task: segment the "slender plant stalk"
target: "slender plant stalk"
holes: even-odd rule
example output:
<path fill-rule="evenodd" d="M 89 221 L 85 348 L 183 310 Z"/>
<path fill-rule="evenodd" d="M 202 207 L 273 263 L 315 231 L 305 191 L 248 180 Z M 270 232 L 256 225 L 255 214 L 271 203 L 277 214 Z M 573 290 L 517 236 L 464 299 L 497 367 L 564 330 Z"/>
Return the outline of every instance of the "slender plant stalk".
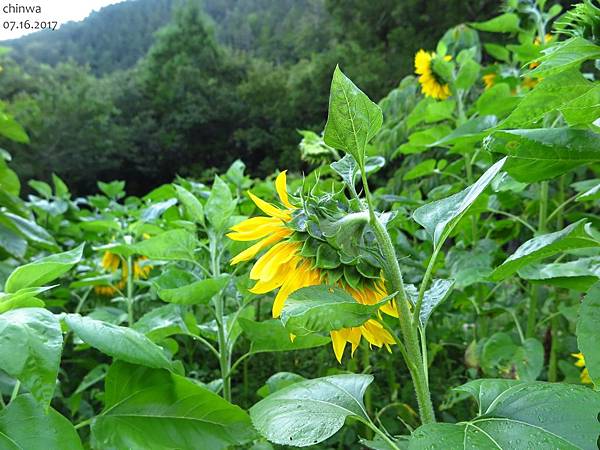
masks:
<path fill-rule="evenodd" d="M 224 310 L 224 298 L 221 292 L 214 297 L 215 312 L 218 331 L 218 343 L 219 361 L 221 376 L 223 383 L 223 398 L 231 402 L 231 357 L 229 349 Z M 219 240 L 215 235 L 210 238 L 210 244 L 209 248 L 211 261 L 211 266 L 212 276 L 216 277 L 220 276 L 220 253 L 217 248 L 217 244 Z"/>
<path fill-rule="evenodd" d="M 530 296 L 526 336 L 529 338 L 535 337 L 537 322 L 537 316 L 539 305 L 539 300 L 542 295 L 542 286 L 536 286 L 530 290 Z M 546 232 L 547 226 L 548 196 L 548 182 L 543 180 L 540 184 L 538 229 L 538 233 L 542 234 Z"/>
<path fill-rule="evenodd" d="M 414 385 L 421 421 L 424 424 L 436 422 L 429 389 L 425 374 L 416 326 L 414 326 L 407 296 L 405 290 L 401 272 L 390 236 L 375 214 L 372 200 L 364 168 L 361 168 L 363 185 L 369 209 L 371 227 L 372 227 L 385 261 L 387 276 L 393 290 L 396 294 L 396 303 L 399 310 L 399 324 L 405 346 L 407 363 Z"/>
<path fill-rule="evenodd" d="M 132 256 L 128 256 L 127 261 L 127 295 L 128 320 L 129 326 L 132 326 L 134 322 L 133 299 L 133 263 Z"/>

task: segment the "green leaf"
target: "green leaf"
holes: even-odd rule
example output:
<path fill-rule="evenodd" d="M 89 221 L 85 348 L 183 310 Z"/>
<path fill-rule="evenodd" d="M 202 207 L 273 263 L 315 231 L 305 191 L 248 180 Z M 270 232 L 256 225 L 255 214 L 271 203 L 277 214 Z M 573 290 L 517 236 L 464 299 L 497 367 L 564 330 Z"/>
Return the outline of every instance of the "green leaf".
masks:
<path fill-rule="evenodd" d="M 540 235 L 533 238 L 527 241 L 518 248 L 515 252 L 493 271 L 490 278 L 495 281 L 500 281 L 505 279 L 523 267 L 532 263 L 548 257 L 565 250 L 570 250 L 578 248 L 587 248 L 600 246 L 600 242 L 596 240 L 591 232 L 590 225 L 586 223 L 586 219 L 582 219 L 557 232 Z"/>
<path fill-rule="evenodd" d="M 518 271 L 519 277 L 533 282 L 538 282 L 581 291 L 587 291 L 600 277 L 600 257 L 592 257 L 588 258 L 581 258 L 577 260 L 563 263 L 536 264 L 524 267 Z"/>
<path fill-rule="evenodd" d="M 296 383 L 301 382 L 307 379 L 295 373 L 287 372 L 278 372 L 268 378 L 264 386 L 263 386 L 256 392 L 263 398 L 264 398 L 273 393 L 291 385 Z"/>
<path fill-rule="evenodd" d="M 588 80 L 577 70 L 568 70 L 543 79 L 519 104 L 515 109 L 499 126 L 505 129 L 516 128 L 526 128 L 526 126 L 540 119 L 547 113 L 559 109 L 571 101 L 587 94 L 595 85 Z"/>
<path fill-rule="evenodd" d="M 600 47 L 585 39 L 580 37 L 574 37 L 557 44 L 546 51 L 544 56 L 538 59 L 540 65 L 526 75 L 538 77 L 547 77 L 553 74 L 573 68 L 578 68 L 583 62 L 600 58 Z"/>
<path fill-rule="evenodd" d="M 348 78 L 342 72 L 337 65 L 334 72 L 330 92 L 328 117 L 324 132 L 324 140 L 327 145 L 351 154 L 361 167 L 364 166 L 366 147 L 370 140 L 377 134 L 383 123 L 383 114 L 378 105 L 373 102 Z"/>
<path fill-rule="evenodd" d="M 208 199 L 204 208 L 204 211 L 207 219 L 214 229 L 219 230 L 223 230 L 227 225 L 236 207 L 236 201 L 232 198 L 231 191 L 228 184 L 222 180 L 219 176 L 215 176 L 214 182 Z"/>
<path fill-rule="evenodd" d="M 205 304 L 226 285 L 229 279 L 228 275 L 223 275 L 218 278 L 200 280 L 188 285 L 170 289 L 158 289 L 157 293 L 160 299 L 167 302 L 183 305 Z"/>
<path fill-rule="evenodd" d="M 568 128 L 552 128 L 548 129 L 529 129 L 498 131 L 493 133 L 485 142 L 486 148 L 490 151 L 504 154 L 510 156 L 504 168 L 512 177 L 521 182 L 535 182 L 555 178 L 579 166 L 590 164 L 600 161 L 600 135 L 591 131 Z"/>
<path fill-rule="evenodd" d="M 434 159 L 428 159 L 423 161 L 412 168 L 404 174 L 403 179 L 404 181 L 408 181 L 433 174 L 435 172 L 437 161 Z"/>
<path fill-rule="evenodd" d="M 454 84 L 456 88 L 466 90 L 470 89 L 477 80 L 479 78 L 479 74 L 481 67 L 478 63 L 471 59 L 468 59 L 465 63 L 461 65 L 458 71 Z"/>
<path fill-rule="evenodd" d="M 483 92 L 475 103 L 475 108 L 480 116 L 493 115 L 499 118 L 503 117 L 514 110 L 516 106 L 521 100 L 520 98 L 512 94 L 510 86 L 506 83 L 498 83 Z"/>
<path fill-rule="evenodd" d="M 577 322 L 577 341 L 579 349 L 584 354 L 585 363 L 591 378 L 597 388 L 600 386 L 600 347 L 597 345 L 600 340 L 600 328 L 598 325 L 600 322 L 600 282 L 596 282 L 590 289 L 584 298 L 580 306 Z"/>
<path fill-rule="evenodd" d="M 181 229 L 167 231 L 149 239 L 142 241 L 131 246 L 131 250 L 152 259 L 159 260 L 172 260 L 195 261 L 194 252 L 198 245 L 196 237 L 191 232 Z"/>
<path fill-rule="evenodd" d="M 283 325 L 280 320 L 269 320 L 260 322 L 256 322 L 245 318 L 240 318 L 238 322 L 243 331 L 245 336 L 251 341 L 250 353 L 270 352 L 291 351 L 312 348 L 322 346 L 330 342 L 330 338 L 318 335 L 299 336 L 295 338 L 293 343 L 290 337 L 290 332 Z"/>
<path fill-rule="evenodd" d="M 194 195 L 182 186 L 174 185 L 177 195 L 178 200 L 182 203 L 185 209 L 185 215 L 187 219 L 200 224 L 204 225 L 204 209 L 202 205 L 195 195 Z"/>
<path fill-rule="evenodd" d="M 469 24 L 471 27 L 481 31 L 491 32 L 506 33 L 519 32 L 520 30 L 519 24 L 520 20 L 516 14 L 512 13 L 505 13 L 486 21 L 482 22 L 474 22 Z"/>
<path fill-rule="evenodd" d="M 0 315 L 0 368 L 11 376 L 18 379 L 31 393 L 38 402 L 42 405 L 42 409 L 47 409 L 54 394 L 62 350 L 63 339 L 59 321 L 53 314 L 43 308 L 24 308 L 13 310 Z"/>
<path fill-rule="evenodd" d="M 359 172 L 359 168 L 357 163 L 355 159 L 351 154 L 347 153 L 341 159 L 330 164 L 330 166 L 342 179 L 348 186 L 353 187 L 355 186 L 356 178 Z"/>
<path fill-rule="evenodd" d="M 494 127 L 497 122 L 496 116 L 491 115 L 472 118 L 451 132 L 440 139 L 428 145 L 428 147 L 447 146 L 451 144 L 462 143 L 471 143 L 478 142 L 490 133 L 484 131 Z"/>
<path fill-rule="evenodd" d="M 516 362 L 516 370 L 518 379 L 525 381 L 535 381 L 542 371 L 544 364 L 544 348 L 541 342 L 534 338 L 527 338 L 519 348 L 515 356 Z"/>
<path fill-rule="evenodd" d="M 400 154 L 412 154 L 421 153 L 429 149 L 430 146 L 436 142 L 440 141 L 453 130 L 447 125 L 437 125 L 412 133 L 409 137 L 409 141 L 399 146 L 392 156 L 392 159 L 396 157 Z"/>
<path fill-rule="evenodd" d="M 246 412 L 190 379 L 166 371 L 116 362 L 109 370 L 105 383 L 105 408 L 102 414 L 93 419 L 91 430 L 95 448 L 114 449 L 192 450 L 201 448 L 218 450 L 244 444 L 253 439 L 256 435 Z"/>
<path fill-rule="evenodd" d="M 593 88 L 585 92 L 585 93 L 562 105 L 559 109 L 569 126 L 587 125 L 593 123 L 600 115 L 600 85 L 596 83 Z"/>
<path fill-rule="evenodd" d="M 454 280 L 434 279 L 431 286 L 424 294 L 420 312 L 420 322 L 423 327 L 425 327 L 433 310 L 447 298 L 451 292 L 452 288 L 454 284 Z"/>
<path fill-rule="evenodd" d="M 475 183 L 464 190 L 447 198 L 430 203 L 423 206 L 414 211 L 413 217 L 416 222 L 423 226 L 432 238 L 433 242 L 436 247 L 442 244 L 445 239 L 449 236 L 453 229 L 460 220 L 466 214 L 470 207 L 477 199 L 499 172 L 506 160 L 502 159 L 489 168 Z"/>
<path fill-rule="evenodd" d="M 31 220 L 29 220 L 15 214 L 8 212 L 4 212 L 3 215 L 11 221 L 11 222 L 20 233 L 31 242 L 35 243 L 46 249 L 55 251 L 60 250 L 52 236 L 43 228 Z"/>
<path fill-rule="evenodd" d="M 84 450 L 76 430 L 68 420 L 52 408 L 46 413 L 30 395 L 20 395 L 0 412 L 0 447 L 4 450 L 47 450 L 51 449 L 72 450 Z"/>
<path fill-rule="evenodd" d="M 65 322 L 69 327 L 81 340 L 100 351 L 112 357 L 128 362 L 155 368 L 172 368 L 172 363 L 161 348 L 155 344 L 146 336 L 130 328 L 118 326 L 110 323 L 81 316 L 77 314 L 68 314 L 63 317 Z"/>
<path fill-rule="evenodd" d="M 343 289 L 331 286 L 320 285 L 302 288 L 289 295 L 282 312 L 281 320 L 289 332 L 297 336 L 305 336 L 315 333 L 360 326 L 370 319 L 389 298 L 384 301 L 369 305 L 359 303 Z"/>
<path fill-rule="evenodd" d="M 35 296 L 50 289 L 54 286 L 49 286 L 47 287 L 33 287 L 21 289 L 14 293 L 0 293 L 0 313 L 3 313 L 12 309 L 28 307 L 44 307 L 44 302 Z"/>
<path fill-rule="evenodd" d="M 343 374 L 314 379 L 296 383 L 270 395 L 253 406 L 250 410 L 252 421 L 258 431 L 273 443 L 303 447 L 317 444 L 334 435 L 344 424 L 346 418 L 351 417 L 364 421 L 369 421 L 363 402 L 364 393 L 374 378 L 370 375 Z"/>
<path fill-rule="evenodd" d="M 159 341 L 175 334 L 190 334 L 183 317 L 185 311 L 181 306 L 174 304 L 169 304 L 151 310 L 145 314 L 133 325 L 133 329 L 145 335 L 150 339 L 155 342 Z"/>
<path fill-rule="evenodd" d="M 588 388 L 560 383 L 526 382 L 511 380 L 480 379 L 470 382 L 456 389 L 473 396 L 479 402 L 479 412 L 477 417 L 456 424 L 442 423 L 423 425 L 413 433 L 409 446 L 409 450 L 484 449 L 509 449 L 518 448 L 590 450 L 597 450 L 598 426 L 597 416 L 600 409 L 600 394 Z"/>
<path fill-rule="evenodd" d="M 0 135 L 1 135 L 13 141 L 20 143 L 29 143 L 29 138 L 27 134 L 21 125 L 15 121 L 13 117 L 5 113 L 0 111 Z"/>
<path fill-rule="evenodd" d="M 42 286 L 64 274 L 80 261 L 83 253 L 84 243 L 69 251 L 48 256 L 17 268 L 11 273 L 6 282 L 5 287 L 5 291 L 9 293 L 13 293 L 22 288 L 37 286 Z"/>

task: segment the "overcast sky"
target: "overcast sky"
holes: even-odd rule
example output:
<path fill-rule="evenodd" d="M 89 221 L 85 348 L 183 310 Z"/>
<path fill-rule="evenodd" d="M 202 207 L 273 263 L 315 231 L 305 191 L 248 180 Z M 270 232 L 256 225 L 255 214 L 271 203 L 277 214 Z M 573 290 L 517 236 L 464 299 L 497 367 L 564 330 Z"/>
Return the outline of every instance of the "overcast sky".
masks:
<path fill-rule="evenodd" d="M 118 3 L 125 0 L 0 0 L 0 40 L 11 39 L 39 30 L 15 29 L 11 31 L 10 27 L 12 24 L 7 22 L 17 22 L 17 27 L 19 22 L 29 19 L 31 25 L 35 21 L 57 21 L 59 26 L 64 23 L 70 21 L 79 21 L 85 18 L 93 11 L 110 4 Z M 14 6 L 37 6 L 41 7 L 41 14 L 22 13 L 22 14 L 8 12 L 8 5 Z"/>

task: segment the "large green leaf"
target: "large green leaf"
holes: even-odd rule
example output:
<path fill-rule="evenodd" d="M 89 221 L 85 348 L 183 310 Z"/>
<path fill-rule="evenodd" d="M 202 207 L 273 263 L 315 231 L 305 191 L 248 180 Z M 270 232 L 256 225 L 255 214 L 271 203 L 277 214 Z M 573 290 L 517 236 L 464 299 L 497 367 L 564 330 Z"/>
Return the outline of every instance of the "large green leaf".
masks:
<path fill-rule="evenodd" d="M 472 118 L 451 132 L 440 139 L 426 146 L 430 147 L 447 146 L 460 143 L 461 144 L 478 142 L 490 132 L 484 131 L 494 127 L 497 123 L 497 119 L 495 115 L 485 115 Z"/>
<path fill-rule="evenodd" d="M 285 327 L 296 336 L 304 336 L 319 332 L 328 332 L 332 330 L 338 330 L 342 328 L 357 327 L 363 324 L 373 316 L 382 306 L 381 302 L 371 305 L 361 304 L 343 289 L 331 286 L 320 285 L 302 288 L 289 295 L 282 312 L 281 319 Z"/>
<path fill-rule="evenodd" d="M 600 348 L 599 344 L 600 340 L 600 281 L 592 287 L 584 298 L 580 306 L 577 324 L 577 337 L 578 347 L 584 356 L 586 367 L 596 387 L 600 387 Z"/>
<path fill-rule="evenodd" d="M 187 219 L 195 222 L 200 224 L 204 224 L 204 209 L 202 205 L 196 196 L 182 186 L 174 185 L 177 195 L 177 197 L 183 205 L 185 209 L 185 214 Z"/>
<path fill-rule="evenodd" d="M 497 376 L 511 373 L 515 373 L 518 378 L 523 381 L 535 381 L 543 368 L 544 358 L 544 349 L 541 343 L 537 339 L 531 338 L 527 339 L 519 345 L 515 344 L 510 336 L 502 331 L 494 334 L 484 341 L 481 351 L 480 361 L 483 372 L 488 376 Z"/>
<path fill-rule="evenodd" d="M 145 335 L 153 341 L 159 341 L 169 336 L 176 334 L 189 334 L 188 328 L 184 320 L 183 316 L 185 312 L 182 306 L 174 304 L 169 304 L 160 307 L 154 308 L 145 314 L 133 325 L 133 329 Z"/>
<path fill-rule="evenodd" d="M 275 392 L 253 406 L 250 410 L 250 415 L 257 430 L 270 441 L 279 444 L 303 447 L 319 443 L 333 435 L 343 426 L 346 418 L 353 417 L 365 421 L 369 421 L 363 402 L 364 393 L 374 378 L 370 375 L 347 374 L 324 377 L 300 382 Z"/>
<path fill-rule="evenodd" d="M 218 278 L 205 279 L 197 281 L 188 285 L 170 289 L 158 289 L 157 294 L 162 300 L 167 302 L 184 305 L 205 304 L 227 284 L 229 277 L 225 275 Z"/>
<path fill-rule="evenodd" d="M 479 402 L 479 412 L 476 418 L 454 424 L 445 423 L 429 424 L 420 427 L 413 433 L 409 446 L 410 450 L 511 449 L 520 449 L 533 448 L 541 450 L 596 450 L 599 427 L 597 417 L 600 410 L 600 393 L 585 387 L 558 383 L 524 382 L 509 380 L 482 379 L 473 381 L 457 389 L 472 395 Z"/>
<path fill-rule="evenodd" d="M 20 308 L 0 315 L 0 369 L 20 381 L 32 394 L 45 410 L 47 408 L 54 394 L 62 350 L 63 339 L 59 321 L 53 314 L 43 308 Z"/>
<path fill-rule="evenodd" d="M 34 287 L 21 289 L 13 293 L 0 293 L 0 313 L 3 313 L 12 309 L 28 307 L 42 307 L 45 305 L 44 301 L 35 296 L 52 288 L 52 286 L 46 287 Z"/>
<path fill-rule="evenodd" d="M 18 215 L 7 212 L 2 213 L 14 226 L 21 234 L 31 242 L 38 244 L 42 248 L 54 251 L 60 250 L 53 238 L 45 229 L 35 223 L 34 221 L 26 219 Z"/>
<path fill-rule="evenodd" d="M 499 172 L 505 162 L 504 158 L 493 165 L 472 185 L 460 192 L 444 199 L 432 202 L 421 207 L 414 211 L 413 217 L 416 222 L 423 226 L 432 238 L 435 246 L 441 245 L 448 236 L 459 221 L 467 212 L 469 208 L 477 199 Z"/>
<path fill-rule="evenodd" d="M 596 282 L 600 279 L 600 257 L 590 257 L 588 258 L 581 258 L 577 260 L 563 263 L 536 264 L 524 267 L 518 271 L 519 277 L 534 282 L 538 282 L 581 291 L 586 291 Z"/>
<path fill-rule="evenodd" d="M 5 291 L 9 293 L 13 293 L 20 289 L 29 287 L 42 286 L 64 274 L 80 261 L 83 252 L 84 244 L 81 245 L 69 251 L 48 256 L 17 268 L 11 273 L 6 282 L 5 287 Z"/>
<path fill-rule="evenodd" d="M 116 362 L 109 370 L 105 383 L 105 409 L 92 423 L 92 439 L 98 449 L 135 449 L 172 450 L 223 449 L 235 445 L 241 445 L 253 439 L 256 435 L 246 412 L 190 379 L 166 371 Z"/>
<path fill-rule="evenodd" d="M 469 25 L 474 28 L 481 31 L 492 32 L 507 33 L 520 31 L 519 24 L 520 21 L 519 16 L 513 13 L 505 13 L 486 21 L 469 23 Z"/>
<path fill-rule="evenodd" d="M 227 225 L 235 209 L 236 202 L 232 197 L 230 189 L 228 184 L 222 180 L 219 176 L 215 176 L 214 182 L 208 199 L 205 206 L 204 211 L 207 219 L 215 230 L 223 230 Z"/>
<path fill-rule="evenodd" d="M 529 240 L 524 243 L 508 258 L 499 266 L 495 269 L 491 275 L 491 279 L 495 281 L 503 280 L 518 270 L 525 266 L 565 250 L 570 250 L 578 248 L 583 248 L 596 247 L 600 246 L 600 242 L 594 238 L 589 224 L 586 224 L 586 219 L 582 219 L 557 232 L 540 235 Z"/>
<path fill-rule="evenodd" d="M 541 63 L 536 68 L 528 73 L 529 76 L 542 77 L 547 77 L 553 74 L 573 68 L 579 67 L 584 61 L 596 59 L 600 58 L 600 47 L 585 39 L 580 37 L 575 37 L 561 42 L 547 50 L 545 55 L 537 60 Z"/>
<path fill-rule="evenodd" d="M 148 337 L 130 328 L 118 326 L 110 323 L 81 316 L 77 314 L 66 314 L 64 319 L 69 328 L 84 342 L 104 353 L 115 358 L 128 362 L 155 368 L 171 368 L 171 362 L 160 347 L 152 342 Z"/>
<path fill-rule="evenodd" d="M 434 279 L 431 286 L 424 294 L 419 316 L 420 322 L 423 327 L 425 327 L 434 309 L 448 297 L 454 284 L 454 280 Z"/>
<path fill-rule="evenodd" d="M 526 129 L 499 131 L 493 133 L 485 142 L 486 148 L 491 151 L 501 153 L 510 156 L 503 168 L 515 179 L 522 182 L 535 182 L 555 178 L 579 166 L 600 161 L 600 134 L 585 130 L 566 128 L 551 128 L 549 129 Z"/>
<path fill-rule="evenodd" d="M 196 237 L 191 232 L 181 229 L 167 231 L 149 239 L 142 241 L 131 246 L 131 250 L 152 259 L 161 260 L 175 260 L 194 261 L 194 252 L 198 245 Z"/>
<path fill-rule="evenodd" d="M 383 124 L 383 115 L 379 106 L 373 102 L 348 78 L 342 73 L 338 65 L 334 72 L 330 92 L 328 117 L 324 132 L 324 140 L 327 145 L 351 154 L 357 161 L 360 167 L 364 165 L 366 148 L 367 144 L 376 134 Z"/>
<path fill-rule="evenodd" d="M 240 318 L 238 322 L 245 335 L 251 342 L 250 353 L 271 352 L 292 351 L 322 346 L 330 342 L 330 338 L 318 335 L 298 336 L 292 341 L 290 337 L 290 333 L 279 320 L 269 320 L 261 322 L 257 322 L 244 318 Z"/>
<path fill-rule="evenodd" d="M 7 114 L 0 110 L 0 135 L 1 135 L 13 141 L 21 143 L 29 143 L 29 138 L 27 134 L 20 124 L 15 121 L 13 117 Z"/>
<path fill-rule="evenodd" d="M 20 395 L 11 402 L 9 406 L 0 412 L 0 447 L 4 450 L 84 450 L 74 426 L 64 417 L 52 408 L 46 413 L 30 395 Z"/>
<path fill-rule="evenodd" d="M 561 106 L 560 111 L 569 126 L 587 125 L 593 123 L 600 115 L 600 86 L 597 82 L 593 88 L 586 92 L 582 95 Z"/>
<path fill-rule="evenodd" d="M 558 109 L 573 100 L 581 96 L 585 96 L 595 85 L 588 80 L 577 70 L 570 70 L 545 78 L 524 98 L 510 115 L 498 126 L 505 129 L 516 128 L 524 128 L 528 125 L 540 119 L 547 113 Z"/>

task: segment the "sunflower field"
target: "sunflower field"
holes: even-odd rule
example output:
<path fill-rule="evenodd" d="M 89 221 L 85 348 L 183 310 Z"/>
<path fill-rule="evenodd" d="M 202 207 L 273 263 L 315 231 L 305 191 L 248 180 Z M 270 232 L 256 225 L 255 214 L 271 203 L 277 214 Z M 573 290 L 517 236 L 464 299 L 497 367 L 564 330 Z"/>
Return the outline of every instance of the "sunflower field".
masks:
<path fill-rule="evenodd" d="M 6 151 L 0 157 L 0 281 L 0 450 L 124 450 L 283 449 L 287 448 L 404 450 L 505 449 L 598 449 L 600 430 L 600 86 L 600 5 L 588 0 L 565 11 L 544 1 L 510 1 L 499 17 L 450 28 L 435 47 L 418 50 L 414 58 L 414 72 L 376 104 L 337 66 L 332 72 L 327 122 L 323 132 L 304 130 L 299 151 L 312 169 L 298 174 L 283 168 L 265 179 L 253 178 L 240 159 L 211 183 L 180 177 L 141 196 L 128 195 L 123 181 L 99 182 L 96 195 L 74 196 L 66 181 L 53 174 L 51 183 L 29 179 L 26 197 Z M 0 111 L 0 134 L 9 141 L 26 142 L 31 138 L 8 111 Z"/>

